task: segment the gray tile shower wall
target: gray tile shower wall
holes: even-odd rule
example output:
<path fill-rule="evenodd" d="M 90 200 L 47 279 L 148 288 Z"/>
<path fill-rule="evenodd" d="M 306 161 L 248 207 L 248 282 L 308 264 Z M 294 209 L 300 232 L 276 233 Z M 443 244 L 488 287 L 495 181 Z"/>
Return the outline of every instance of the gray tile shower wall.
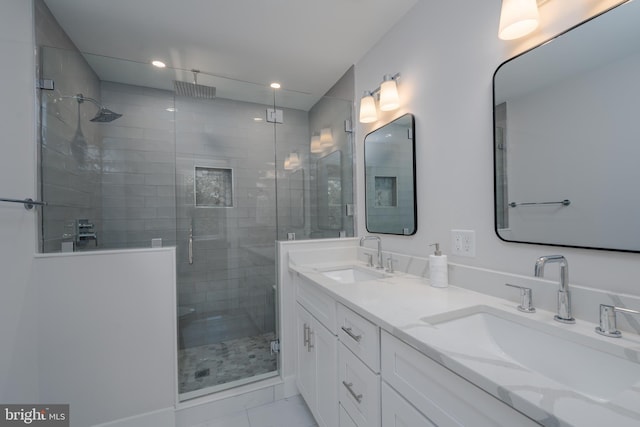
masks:
<path fill-rule="evenodd" d="M 43 225 L 42 248 L 44 252 L 59 252 L 63 241 L 72 241 L 75 233 L 75 220 L 85 219 L 94 224 L 98 236 L 102 234 L 101 219 L 101 147 L 102 141 L 100 124 L 89 122 L 96 112 L 96 107 L 88 102 L 80 103 L 72 97 L 78 94 L 99 99 L 99 80 L 78 51 L 43 47 L 40 50 L 41 71 L 44 77 L 55 80 L 55 90 L 41 92 L 41 194 L 42 198 L 50 204 L 42 210 Z M 95 242 L 91 241 L 84 245 L 79 245 L 78 249 L 95 248 Z"/>
<path fill-rule="evenodd" d="M 55 91 L 40 91 L 41 116 L 41 142 L 39 155 L 42 166 L 40 173 L 42 199 L 52 204 L 42 209 L 41 248 L 42 252 L 57 252 L 61 250 L 61 243 L 73 239 L 63 235 L 74 232 L 74 221 L 78 219 L 89 219 L 95 226 L 97 233 L 101 234 L 100 156 L 101 146 L 100 126 L 89 121 L 96 113 L 95 107 L 89 103 L 80 104 L 70 96 L 80 94 L 97 99 L 101 98 L 98 78 L 56 20 L 42 0 L 34 0 L 34 14 L 38 63 L 38 78 L 55 80 Z M 87 246 L 94 246 L 92 241 Z"/>
<path fill-rule="evenodd" d="M 326 212 L 318 206 L 318 201 L 323 199 L 318 196 L 318 180 L 321 175 L 318 171 L 318 160 L 336 151 L 342 151 L 341 185 L 343 205 L 354 203 L 353 184 L 353 146 L 351 140 L 351 134 L 345 130 L 345 120 L 352 119 L 354 80 L 354 70 L 352 66 L 331 89 L 327 92 L 326 96 L 319 100 L 309 111 L 309 140 L 313 135 L 317 135 L 325 128 L 331 129 L 332 143 L 320 152 L 311 154 L 309 160 L 309 176 L 308 206 L 310 206 L 309 230 L 311 238 L 325 238 L 338 237 L 338 232 L 342 230 L 349 236 L 354 236 L 354 223 L 353 216 L 347 216 L 345 206 L 341 207 L 341 230 L 322 228 L 323 221 L 319 217 L 319 213 Z"/>
<path fill-rule="evenodd" d="M 164 245 L 174 245 L 176 240 L 175 231 L 176 202 L 175 191 L 175 160 L 174 103 L 173 92 L 110 82 L 102 82 L 102 99 L 105 104 L 124 116 L 103 126 L 102 170 L 103 248 L 123 248 L 150 247 L 152 238 L 162 238 Z"/>

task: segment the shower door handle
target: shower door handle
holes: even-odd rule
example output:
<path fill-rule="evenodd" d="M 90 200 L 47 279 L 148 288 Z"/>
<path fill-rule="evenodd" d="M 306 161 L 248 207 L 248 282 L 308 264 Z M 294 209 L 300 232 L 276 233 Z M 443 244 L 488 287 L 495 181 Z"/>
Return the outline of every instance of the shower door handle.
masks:
<path fill-rule="evenodd" d="M 192 265 L 193 263 L 193 228 L 190 228 L 188 246 L 188 256 L 189 264 Z"/>

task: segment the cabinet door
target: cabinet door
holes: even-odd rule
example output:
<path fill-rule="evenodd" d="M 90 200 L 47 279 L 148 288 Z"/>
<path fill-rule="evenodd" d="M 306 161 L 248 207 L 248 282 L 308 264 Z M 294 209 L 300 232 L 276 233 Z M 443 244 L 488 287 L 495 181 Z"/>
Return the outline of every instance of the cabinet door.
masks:
<path fill-rule="evenodd" d="M 296 300 L 310 313 L 334 334 L 336 334 L 336 301 L 330 296 L 320 289 L 317 285 L 302 277 L 297 274 L 295 279 L 296 287 Z"/>
<path fill-rule="evenodd" d="M 300 305 L 296 303 L 296 381 L 299 391 L 309 407 L 311 411 L 315 416 L 316 394 L 315 373 L 316 369 L 313 348 L 309 348 L 307 344 L 308 336 L 310 331 L 313 326 L 313 317 Z"/>
<path fill-rule="evenodd" d="M 381 362 L 383 379 L 422 413 L 440 427 L 458 427 L 462 426 L 485 427 L 534 427 L 540 427 L 534 421 L 494 397 L 388 333 L 383 331 L 381 338 Z"/>
<path fill-rule="evenodd" d="M 326 328 L 316 321 L 312 329 L 311 340 L 315 354 L 316 374 L 316 396 L 317 410 L 316 421 L 320 427 L 334 427 L 338 425 L 338 388 L 337 384 L 338 378 L 337 368 L 338 364 L 337 342 L 337 337 L 330 333 Z"/>
<path fill-rule="evenodd" d="M 382 393 L 382 427 L 438 427 L 425 417 L 383 381 L 381 389 Z"/>

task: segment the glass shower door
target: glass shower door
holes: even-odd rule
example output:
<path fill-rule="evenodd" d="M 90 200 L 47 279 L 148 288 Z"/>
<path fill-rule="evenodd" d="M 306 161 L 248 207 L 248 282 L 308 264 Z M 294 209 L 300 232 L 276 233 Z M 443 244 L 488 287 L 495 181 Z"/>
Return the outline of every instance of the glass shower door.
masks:
<path fill-rule="evenodd" d="M 278 368 L 278 355 L 271 351 L 271 342 L 276 339 L 275 268 L 275 241 L 277 237 L 274 159 L 274 125 L 252 119 L 264 116 L 265 106 L 219 98 L 207 100 L 176 96 L 175 128 L 176 138 L 177 259 L 179 359 L 179 392 L 182 400 L 276 375 Z"/>

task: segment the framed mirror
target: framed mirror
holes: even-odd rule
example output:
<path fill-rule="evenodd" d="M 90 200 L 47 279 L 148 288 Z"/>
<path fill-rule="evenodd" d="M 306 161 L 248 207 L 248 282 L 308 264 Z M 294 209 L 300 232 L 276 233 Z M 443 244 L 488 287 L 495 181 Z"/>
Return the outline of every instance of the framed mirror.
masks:
<path fill-rule="evenodd" d="M 328 230 L 342 230 L 342 208 L 343 204 L 342 197 L 342 152 L 337 150 L 321 158 L 317 162 L 317 186 L 318 228 Z"/>
<path fill-rule="evenodd" d="M 494 119 L 495 227 L 498 236 L 505 241 L 636 252 L 640 252 L 640 193 L 634 188 L 640 181 L 640 119 L 640 84 L 640 2 L 627 2 L 575 27 L 551 40 L 502 64 L 494 74 Z"/>
<path fill-rule="evenodd" d="M 415 130 L 414 115 L 406 114 L 368 134 L 364 141 L 366 220 L 366 228 L 368 232 L 385 234 L 412 235 L 416 233 L 417 229 L 416 182 L 415 171 Z"/>

